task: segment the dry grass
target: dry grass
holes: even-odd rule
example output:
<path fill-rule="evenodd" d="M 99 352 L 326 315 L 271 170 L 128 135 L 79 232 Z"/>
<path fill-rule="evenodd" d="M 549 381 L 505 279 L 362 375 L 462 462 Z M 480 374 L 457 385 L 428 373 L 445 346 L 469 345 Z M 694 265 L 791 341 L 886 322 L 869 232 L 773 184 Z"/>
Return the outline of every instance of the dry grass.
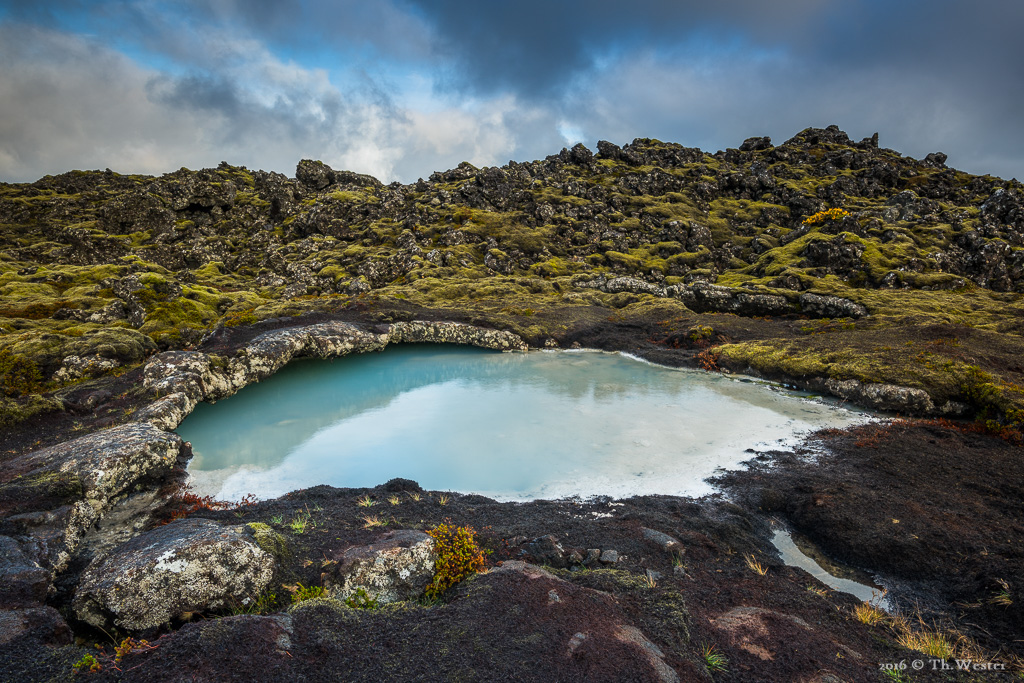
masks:
<path fill-rule="evenodd" d="M 764 576 L 768 573 L 768 567 L 762 564 L 751 554 L 746 556 L 746 564 L 750 569 L 759 575 Z"/>
<path fill-rule="evenodd" d="M 1002 579 L 997 579 L 1002 589 L 998 591 L 989 600 L 990 604 L 1006 607 L 1012 606 L 1013 602 L 1009 584 L 1008 582 Z"/>
<path fill-rule="evenodd" d="M 863 624 L 870 626 L 883 625 L 889 623 L 890 620 L 889 615 L 877 607 L 867 602 L 865 602 L 853 608 L 853 614 L 857 621 Z"/>
<path fill-rule="evenodd" d="M 386 527 L 388 522 L 375 515 L 368 515 L 360 518 L 364 521 L 363 528 L 366 529 Z"/>
<path fill-rule="evenodd" d="M 371 507 L 375 505 L 375 501 L 368 495 L 356 500 L 357 505 L 361 507 Z"/>
<path fill-rule="evenodd" d="M 393 495 L 388 496 L 387 500 L 392 506 L 396 506 L 400 504 L 400 499 L 397 495 L 391 494 Z"/>

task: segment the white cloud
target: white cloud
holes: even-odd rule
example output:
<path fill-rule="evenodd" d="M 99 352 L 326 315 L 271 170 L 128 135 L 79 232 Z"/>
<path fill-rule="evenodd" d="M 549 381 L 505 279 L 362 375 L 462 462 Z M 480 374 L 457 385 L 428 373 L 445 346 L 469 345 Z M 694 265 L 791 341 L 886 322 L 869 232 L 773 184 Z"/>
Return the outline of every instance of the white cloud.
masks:
<path fill-rule="evenodd" d="M 264 46 L 249 39 L 223 39 L 217 50 L 225 58 L 219 71 L 173 76 L 143 67 L 123 55 L 80 37 L 50 30 L 0 25 L 0 58 L 8 67 L 0 72 L 0 180 L 27 181 L 73 169 L 109 167 L 120 172 L 158 174 L 182 167 L 211 167 L 222 161 L 291 174 L 300 157 L 318 158 L 338 168 L 373 174 L 385 181 L 409 181 L 466 160 L 478 165 L 503 163 L 518 151 L 548 153 L 558 142 L 554 119 L 538 108 L 524 107 L 511 96 L 458 102 L 438 93 L 427 99 L 417 96 L 418 109 L 403 106 L 366 76 L 345 93 L 333 84 L 326 71 L 279 60 Z M 208 44 L 201 36 L 195 45 Z"/>

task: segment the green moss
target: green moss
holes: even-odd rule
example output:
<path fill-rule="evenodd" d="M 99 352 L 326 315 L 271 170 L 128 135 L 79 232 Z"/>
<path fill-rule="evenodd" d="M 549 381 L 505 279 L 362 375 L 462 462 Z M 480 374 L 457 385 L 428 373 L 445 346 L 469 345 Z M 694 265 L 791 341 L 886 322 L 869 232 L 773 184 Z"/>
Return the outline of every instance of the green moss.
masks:
<path fill-rule="evenodd" d="M 252 531 L 254 539 L 259 547 L 279 560 L 287 560 L 291 555 L 286 539 L 280 534 L 273 530 L 273 528 L 264 523 L 255 522 L 245 525 Z"/>
<path fill-rule="evenodd" d="M 20 399 L 8 398 L 0 396 L 0 427 L 9 428 L 21 422 L 46 413 L 63 411 L 63 404 L 57 399 L 36 394 L 32 394 Z"/>

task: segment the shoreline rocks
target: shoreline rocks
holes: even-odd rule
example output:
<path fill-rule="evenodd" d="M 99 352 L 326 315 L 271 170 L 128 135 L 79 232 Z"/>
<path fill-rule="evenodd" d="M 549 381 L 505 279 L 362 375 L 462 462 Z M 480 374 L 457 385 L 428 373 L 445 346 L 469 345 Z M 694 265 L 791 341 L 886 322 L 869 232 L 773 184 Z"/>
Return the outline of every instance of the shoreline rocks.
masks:
<path fill-rule="evenodd" d="M 256 598 L 269 584 L 275 565 L 273 556 L 261 549 L 242 526 L 225 526 L 206 519 L 183 519 L 143 533 L 93 561 L 84 572 L 75 594 L 73 606 L 76 617 L 96 627 L 116 626 L 126 630 L 142 632 L 157 628 L 187 614 L 236 604 L 241 608 Z"/>

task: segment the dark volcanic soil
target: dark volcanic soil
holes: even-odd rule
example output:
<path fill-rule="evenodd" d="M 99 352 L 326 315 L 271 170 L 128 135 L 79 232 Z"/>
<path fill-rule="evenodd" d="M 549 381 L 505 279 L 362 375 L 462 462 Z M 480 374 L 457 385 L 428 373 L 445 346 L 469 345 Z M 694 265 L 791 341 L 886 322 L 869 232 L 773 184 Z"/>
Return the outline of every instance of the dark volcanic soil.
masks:
<path fill-rule="evenodd" d="M 773 453 L 744 472 L 730 473 L 719 481 L 748 508 L 782 517 L 833 557 L 886 577 L 904 604 L 917 597 L 934 612 L 952 619 L 961 630 L 987 646 L 1024 653 L 1024 460 L 1020 446 L 1002 439 L 941 421 L 898 421 L 866 425 L 843 431 L 827 430 L 816 435 L 815 443 L 825 451 L 820 457 L 802 457 L 789 453 Z M 1007 591 L 1009 604 L 1000 603 L 997 596 Z"/>
<path fill-rule="evenodd" d="M 269 615 L 202 616 L 154 642 L 158 649 L 130 655 L 119 666 L 79 677 L 99 681 L 407 680 L 662 681 L 652 661 L 662 660 L 685 681 L 710 680 L 701 651 L 706 646 L 725 656 L 728 670 L 714 673 L 714 681 L 877 681 L 876 662 L 896 659 L 900 651 L 849 617 L 855 599 L 843 594 L 818 595 L 807 588 L 822 586 L 801 570 L 785 566 L 773 558 L 765 522 L 725 500 L 696 501 L 670 497 L 635 498 L 628 501 L 500 503 L 475 495 L 401 492 L 393 505 L 385 489 L 338 489 L 322 486 L 233 511 L 195 513 L 232 524 L 264 521 L 286 538 L 290 555 L 275 579 L 279 601 Z M 444 520 L 476 527 L 493 569 L 454 588 L 439 605 L 410 604 L 370 611 L 313 603 L 284 615 L 288 594 L 281 584 L 319 585 L 324 561 L 346 547 L 372 542 L 382 530 L 365 530 L 363 519 L 370 514 L 388 522 L 387 529 L 428 528 Z M 42 649 L 28 641 L 8 647 L 0 680 L 37 680 L 52 674 L 65 675 L 83 651 L 76 648 Z M 558 569 L 564 562 L 530 542 L 554 534 L 567 554 L 574 548 L 618 551 L 619 563 Z M 552 576 L 500 572 L 501 563 L 517 559 L 548 565 Z M 683 550 L 672 553 L 644 539 L 644 527 L 678 538 Z M 654 660 L 625 641 L 645 637 L 664 655 Z M 288 523 L 309 511 L 312 526 L 297 534 Z M 758 559 L 768 570 L 763 576 L 748 567 L 747 557 Z M 104 634 L 80 631 L 91 641 L 110 642 Z M 368 508 L 357 504 L 367 493 L 376 503 Z M 829 672 L 839 679 L 820 678 Z"/>

